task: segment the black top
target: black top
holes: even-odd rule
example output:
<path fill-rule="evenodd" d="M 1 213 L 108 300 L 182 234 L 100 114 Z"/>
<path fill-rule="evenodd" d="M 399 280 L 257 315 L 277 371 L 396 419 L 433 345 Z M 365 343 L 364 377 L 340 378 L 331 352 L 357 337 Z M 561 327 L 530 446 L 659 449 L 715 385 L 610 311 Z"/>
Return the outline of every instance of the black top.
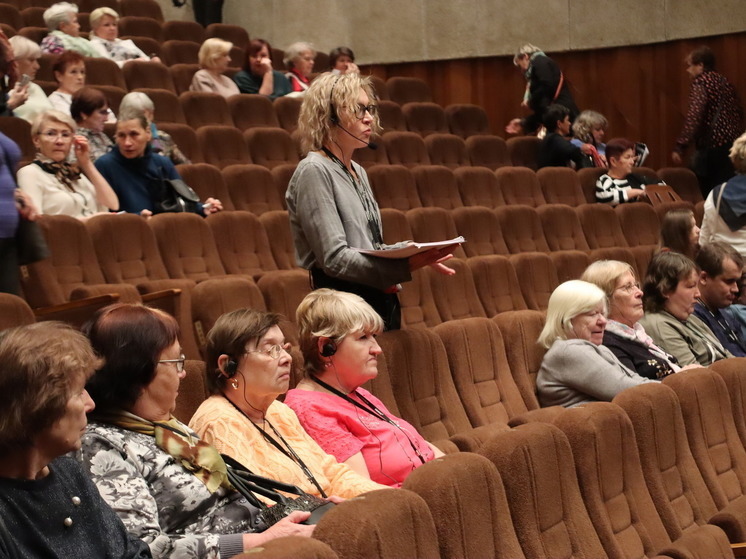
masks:
<path fill-rule="evenodd" d="M 579 169 L 583 164 L 583 155 L 581 149 L 559 134 L 555 133 L 550 133 L 544 139 L 539 147 L 538 158 L 538 168 L 554 166 L 567 167 L 570 161 L 574 162 Z"/>
<path fill-rule="evenodd" d="M 659 380 L 668 375 L 675 372 L 665 360 L 651 353 L 647 347 L 641 343 L 624 338 L 606 329 L 603 339 L 603 345 L 609 348 L 612 352 L 621 362 L 621 363 L 641 376 L 650 379 Z M 676 362 L 675 358 L 671 356 L 671 361 Z"/>

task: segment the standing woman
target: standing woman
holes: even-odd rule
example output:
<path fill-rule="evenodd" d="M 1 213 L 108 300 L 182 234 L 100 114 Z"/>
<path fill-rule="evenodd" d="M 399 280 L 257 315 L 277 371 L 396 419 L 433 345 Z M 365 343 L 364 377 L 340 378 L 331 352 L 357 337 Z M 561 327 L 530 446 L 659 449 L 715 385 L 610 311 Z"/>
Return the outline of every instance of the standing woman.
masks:
<path fill-rule="evenodd" d="M 286 198 L 297 258 L 300 265 L 309 270 L 314 288 L 326 287 L 358 294 L 383 318 L 386 330 L 400 328 L 399 283 L 411 280 L 411 271 L 431 264 L 442 273 L 451 275 L 456 272 L 441 263 L 450 258 L 455 246 L 423 252 L 406 259 L 387 259 L 361 254 L 357 249 L 384 249 L 380 213 L 363 168 L 351 160 L 354 151 L 369 145 L 371 135 L 380 131 L 375 93 L 369 78 L 353 73 L 338 75 L 326 73 L 316 78 L 305 94 L 299 118 L 298 130 L 303 150 L 308 154 L 299 164 L 290 181 Z"/>

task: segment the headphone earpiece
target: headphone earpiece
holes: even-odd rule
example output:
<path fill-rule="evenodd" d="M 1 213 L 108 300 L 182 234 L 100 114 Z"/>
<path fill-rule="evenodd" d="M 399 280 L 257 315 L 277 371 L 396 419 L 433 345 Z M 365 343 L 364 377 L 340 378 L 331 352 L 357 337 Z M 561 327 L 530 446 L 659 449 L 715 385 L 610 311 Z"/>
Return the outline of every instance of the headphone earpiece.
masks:
<path fill-rule="evenodd" d="M 334 125 L 339 125 L 339 117 L 334 103 L 333 102 L 333 92 L 338 82 L 341 78 L 342 74 L 340 74 L 335 80 L 330 90 L 329 100 L 330 112 L 330 122 Z"/>
<path fill-rule="evenodd" d="M 337 351 L 337 346 L 332 340 L 322 345 L 321 353 L 320 353 L 322 357 L 332 357 Z"/>
<path fill-rule="evenodd" d="M 231 357 L 227 361 L 224 366 L 224 373 L 226 377 L 230 379 L 235 376 L 238 371 L 238 362 Z"/>

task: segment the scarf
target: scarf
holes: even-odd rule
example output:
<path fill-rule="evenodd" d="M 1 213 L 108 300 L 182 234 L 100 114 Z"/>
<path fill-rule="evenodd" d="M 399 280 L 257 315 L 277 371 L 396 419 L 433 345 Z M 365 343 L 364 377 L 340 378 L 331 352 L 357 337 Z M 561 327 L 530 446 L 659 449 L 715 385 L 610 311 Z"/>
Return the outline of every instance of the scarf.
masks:
<path fill-rule="evenodd" d="M 100 57 L 100 53 L 93 46 L 88 39 L 81 37 L 75 37 L 59 30 L 55 30 L 49 33 L 58 38 L 62 43 L 65 50 L 72 50 L 89 57 Z"/>
<path fill-rule="evenodd" d="M 77 164 L 73 164 L 65 160 L 56 162 L 38 153 L 33 163 L 37 165 L 47 173 L 55 175 L 56 179 L 68 189 L 72 192 L 77 192 L 73 183 L 80 179 L 80 171 Z"/>
<path fill-rule="evenodd" d="M 736 231 L 746 226 L 746 175 L 738 175 L 733 177 L 725 183 L 715 188 L 712 193 L 712 201 L 716 206 L 719 215 L 727 225 L 731 231 Z M 718 199 L 722 190 L 722 197 L 718 205 Z"/>
<path fill-rule="evenodd" d="M 171 456 L 187 470 L 194 474 L 207 488 L 212 493 L 223 487 L 233 491 L 233 487 L 228 480 L 226 464 L 217 450 L 213 447 L 200 439 L 186 426 L 173 416 L 167 421 L 155 423 L 125 411 L 116 411 L 108 413 L 93 413 L 93 418 L 98 421 L 114 425 L 127 430 L 154 437 L 157 446 Z"/>
<path fill-rule="evenodd" d="M 666 352 L 654 343 L 653 339 L 647 334 L 641 324 L 635 323 L 633 328 L 614 320 L 609 319 L 606 326 L 606 330 L 624 339 L 638 343 L 646 347 L 651 354 L 668 363 L 668 364 L 674 372 L 678 372 L 681 368 L 678 364 L 676 358 Z"/>

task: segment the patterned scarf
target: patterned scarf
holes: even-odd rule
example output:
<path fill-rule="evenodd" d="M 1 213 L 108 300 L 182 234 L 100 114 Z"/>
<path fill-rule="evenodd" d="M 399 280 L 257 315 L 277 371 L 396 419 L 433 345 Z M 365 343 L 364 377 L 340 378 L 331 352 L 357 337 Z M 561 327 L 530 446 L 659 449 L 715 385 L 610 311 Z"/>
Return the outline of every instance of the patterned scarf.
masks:
<path fill-rule="evenodd" d="M 38 154 L 33 162 L 46 172 L 55 176 L 59 182 L 72 192 L 76 192 L 73 183 L 79 181 L 81 174 L 78 165 L 65 161 L 57 162 Z"/>
<path fill-rule="evenodd" d="M 233 487 L 228 480 L 226 464 L 218 451 L 213 447 L 200 439 L 186 426 L 173 416 L 167 421 L 155 423 L 125 411 L 116 411 L 109 413 L 94 413 L 93 418 L 98 421 L 110 424 L 131 431 L 154 437 L 157 446 L 171 456 L 187 470 L 194 474 L 202 482 L 212 494 L 220 487 L 233 490 Z"/>
<path fill-rule="evenodd" d="M 634 329 L 617 321 L 609 319 L 606 326 L 606 330 L 619 336 L 624 339 L 638 343 L 646 347 L 650 353 L 662 360 L 667 362 L 674 372 L 678 372 L 681 368 L 674 357 L 666 352 L 654 343 L 653 339 L 647 334 L 641 324 L 635 322 Z"/>

